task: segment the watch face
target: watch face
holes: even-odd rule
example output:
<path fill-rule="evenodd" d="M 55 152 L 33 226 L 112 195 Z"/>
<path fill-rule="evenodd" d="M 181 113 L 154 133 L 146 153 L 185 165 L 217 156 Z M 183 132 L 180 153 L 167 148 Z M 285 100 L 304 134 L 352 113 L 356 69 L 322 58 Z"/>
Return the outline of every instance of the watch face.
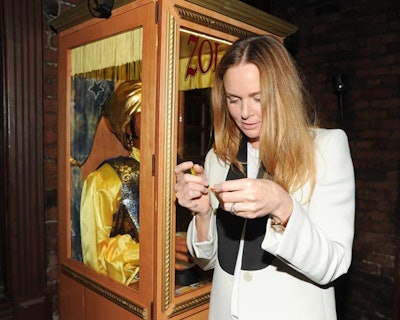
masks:
<path fill-rule="evenodd" d="M 111 14 L 113 8 L 114 0 L 88 0 L 88 7 L 90 12 L 94 17 L 103 18 L 108 18 L 112 15 Z"/>

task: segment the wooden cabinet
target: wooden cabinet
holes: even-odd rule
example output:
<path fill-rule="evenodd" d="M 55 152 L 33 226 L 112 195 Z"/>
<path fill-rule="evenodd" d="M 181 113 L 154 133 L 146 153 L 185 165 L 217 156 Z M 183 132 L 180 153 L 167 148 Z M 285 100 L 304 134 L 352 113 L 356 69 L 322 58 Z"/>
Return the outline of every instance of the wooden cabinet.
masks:
<path fill-rule="evenodd" d="M 127 1 L 116 1 L 110 18 L 105 19 L 91 17 L 86 4 L 69 10 L 53 22 L 53 27 L 58 31 L 59 49 L 59 122 L 58 189 L 60 250 L 60 319 L 189 319 L 206 319 L 212 274 L 188 267 L 195 275 L 192 280 L 181 282 L 181 275 L 175 271 L 175 244 L 177 232 L 184 232 L 191 215 L 175 205 L 173 168 L 178 161 L 187 160 L 201 161 L 210 145 L 212 137 L 210 124 L 208 95 L 215 67 L 227 47 L 236 39 L 244 34 L 271 33 L 282 39 L 296 30 L 294 26 L 237 1 L 164 0 L 156 1 L 145 0 Z M 81 210 L 83 182 L 105 159 L 128 154 L 104 122 L 101 111 L 109 96 L 120 82 L 128 80 L 141 80 L 142 96 L 140 142 L 140 174 L 139 201 L 140 233 L 139 280 L 127 284 L 84 264 L 81 240 L 89 231 L 81 227 L 83 216 Z"/>

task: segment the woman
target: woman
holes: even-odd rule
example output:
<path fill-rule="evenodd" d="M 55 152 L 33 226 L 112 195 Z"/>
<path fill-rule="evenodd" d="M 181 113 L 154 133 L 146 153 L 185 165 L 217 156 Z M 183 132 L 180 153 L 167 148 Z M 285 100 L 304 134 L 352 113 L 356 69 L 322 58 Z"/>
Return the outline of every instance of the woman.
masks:
<path fill-rule="evenodd" d="M 206 156 L 204 168 L 189 161 L 175 167 L 176 178 L 175 191 L 179 204 L 197 213 L 188 228 L 188 247 L 197 263 L 205 269 L 214 269 L 209 318 L 217 320 L 236 319 L 244 320 L 269 319 L 307 320 L 336 319 L 334 288 L 332 282 L 347 271 L 350 266 L 354 231 L 354 173 L 347 138 L 343 131 L 318 128 L 308 115 L 311 104 L 293 60 L 282 44 L 275 37 L 262 35 L 239 39 L 227 51 L 217 67 L 212 93 L 212 110 L 215 139 L 214 146 Z M 184 173 L 189 169 L 196 174 Z"/>

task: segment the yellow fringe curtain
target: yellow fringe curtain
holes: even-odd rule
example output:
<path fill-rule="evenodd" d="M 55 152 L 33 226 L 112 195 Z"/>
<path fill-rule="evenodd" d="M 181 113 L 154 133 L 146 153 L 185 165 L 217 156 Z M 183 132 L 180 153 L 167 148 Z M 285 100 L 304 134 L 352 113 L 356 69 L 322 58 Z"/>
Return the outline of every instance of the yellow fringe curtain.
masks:
<path fill-rule="evenodd" d="M 75 76 L 87 78 L 97 79 L 112 80 L 116 82 L 126 80 L 130 80 L 141 79 L 141 69 L 142 61 L 135 62 L 131 62 L 124 65 L 119 66 L 115 66 L 104 68 L 105 69 L 94 70 L 87 72 L 75 74 Z"/>
<path fill-rule="evenodd" d="M 84 45 L 71 50 L 71 75 L 119 81 L 124 80 L 141 79 L 142 49 L 142 28 L 132 30 Z"/>

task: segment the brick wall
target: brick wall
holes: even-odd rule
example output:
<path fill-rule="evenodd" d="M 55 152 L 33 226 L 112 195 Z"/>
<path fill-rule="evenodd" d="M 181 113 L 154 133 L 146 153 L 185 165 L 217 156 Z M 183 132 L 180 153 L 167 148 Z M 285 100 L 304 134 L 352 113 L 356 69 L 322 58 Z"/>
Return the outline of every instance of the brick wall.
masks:
<path fill-rule="evenodd" d="M 44 138 L 45 192 L 46 228 L 47 264 L 48 294 L 51 298 L 52 304 L 52 316 L 53 320 L 59 319 L 58 310 L 58 222 L 57 197 L 57 106 L 57 88 L 58 84 L 57 73 L 58 44 L 57 40 L 57 36 L 49 26 L 50 21 L 58 16 L 61 12 L 73 7 L 77 4 L 86 1 L 80 0 L 43 0 L 43 68 L 44 72 L 43 76 L 44 118 Z"/>
<path fill-rule="evenodd" d="M 370 0 L 363 1 L 347 0 L 336 6 L 328 5 L 316 7 L 290 13 L 289 19 L 300 27 L 298 35 L 288 43 L 295 47 L 297 60 L 305 72 L 309 85 L 317 103 L 319 113 L 323 124 L 329 127 L 339 127 L 338 98 L 333 89 L 333 77 L 338 73 L 345 75 L 348 90 L 344 95 L 344 129 L 349 137 L 356 177 L 356 229 L 353 261 L 346 285 L 347 286 L 343 319 L 391 319 L 393 299 L 396 247 L 396 229 L 399 211 L 399 168 L 400 150 L 399 146 L 400 130 L 400 25 L 399 6 L 393 1 L 382 0 L 378 2 Z"/>
<path fill-rule="evenodd" d="M 290 39 L 289 43 L 307 77 L 309 86 L 316 100 L 322 123 L 328 127 L 339 127 L 338 98 L 333 89 L 333 77 L 339 73 L 343 74 L 348 88 L 344 95 L 344 128 L 349 137 L 355 167 L 357 188 L 356 231 L 353 262 L 349 274 L 341 284 L 345 290 L 339 290 L 339 299 L 343 304 L 342 319 L 391 319 L 394 281 L 396 246 L 396 226 L 398 218 L 399 161 L 400 157 L 399 145 L 400 135 L 399 125 L 400 95 L 400 28 L 399 7 L 394 5 L 394 1 L 382 0 L 378 2 L 371 0 L 360 1 L 348 0 L 337 6 L 328 5 L 289 12 L 287 19 L 300 27 L 299 33 Z M 53 319 L 58 319 L 58 272 L 57 241 L 58 225 L 56 189 L 57 181 L 57 37 L 47 24 L 62 12 L 85 0 L 43 0 L 44 18 L 44 47 L 43 51 L 44 79 L 45 186 L 46 206 L 46 229 L 48 268 L 48 292 L 53 302 Z"/>

